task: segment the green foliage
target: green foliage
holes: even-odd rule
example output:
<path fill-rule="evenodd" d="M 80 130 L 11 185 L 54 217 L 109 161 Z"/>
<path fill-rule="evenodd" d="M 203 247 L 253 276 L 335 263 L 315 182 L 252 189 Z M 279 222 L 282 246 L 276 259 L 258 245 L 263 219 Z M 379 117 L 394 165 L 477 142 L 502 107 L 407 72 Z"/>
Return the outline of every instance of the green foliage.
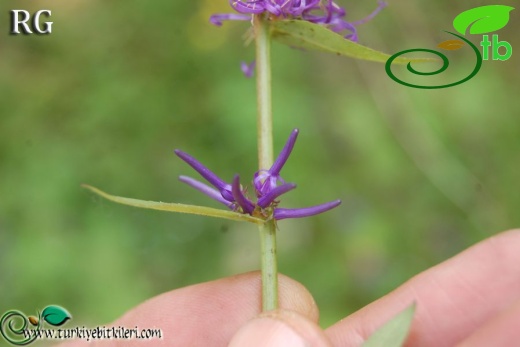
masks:
<path fill-rule="evenodd" d="M 234 221 L 247 221 L 256 224 L 264 224 L 263 220 L 244 214 L 222 209 L 217 209 L 200 206 L 189 205 L 177 203 L 169 203 L 150 201 L 141 200 L 130 198 L 116 196 L 108 194 L 94 187 L 84 184 L 83 187 L 107 199 L 120 204 L 127 205 L 140 208 L 156 210 L 179 213 L 184 213 L 226 219 Z"/>
<path fill-rule="evenodd" d="M 273 39 L 294 48 L 300 48 L 308 50 L 315 50 L 362 60 L 381 62 L 386 62 L 391 55 L 380 52 L 352 41 L 346 39 L 340 35 L 320 25 L 305 21 L 299 20 L 281 20 L 279 21 L 273 21 L 271 25 Z M 401 57 L 394 60 L 395 63 L 402 64 L 413 62 L 423 62 L 434 61 L 434 59 L 419 58 L 411 59 Z"/>
<path fill-rule="evenodd" d="M 412 304 L 407 308 L 394 317 L 377 330 L 363 343 L 363 347 L 401 347 L 405 341 L 410 329 L 414 316 L 416 305 Z"/>

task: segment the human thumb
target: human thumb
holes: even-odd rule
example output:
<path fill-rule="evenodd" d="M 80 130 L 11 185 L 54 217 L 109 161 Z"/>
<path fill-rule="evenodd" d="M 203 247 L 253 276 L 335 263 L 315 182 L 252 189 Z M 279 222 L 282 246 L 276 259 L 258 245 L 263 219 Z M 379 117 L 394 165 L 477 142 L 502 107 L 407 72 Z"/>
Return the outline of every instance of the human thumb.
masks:
<path fill-rule="evenodd" d="M 239 329 L 230 342 L 229 347 L 257 347 L 261 346 L 266 347 L 328 347 L 333 346 L 326 337 L 323 331 L 318 325 L 307 318 L 295 312 L 286 310 L 277 310 L 262 314 L 248 322 Z"/>

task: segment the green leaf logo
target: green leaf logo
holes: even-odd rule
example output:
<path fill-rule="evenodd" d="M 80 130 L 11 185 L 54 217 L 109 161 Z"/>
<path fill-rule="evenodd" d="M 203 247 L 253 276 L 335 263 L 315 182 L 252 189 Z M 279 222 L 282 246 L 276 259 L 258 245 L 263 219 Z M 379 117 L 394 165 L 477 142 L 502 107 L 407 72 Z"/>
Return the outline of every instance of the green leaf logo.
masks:
<path fill-rule="evenodd" d="M 515 8 L 513 7 L 502 5 L 488 5 L 486 6 L 477 7 L 463 12 L 454 19 L 453 23 L 454 29 L 463 35 L 465 35 L 469 27 L 469 34 L 483 34 L 496 31 L 506 26 L 509 21 L 509 12 Z"/>
<path fill-rule="evenodd" d="M 52 305 L 46 307 L 43 311 L 41 317 L 48 323 L 54 326 L 59 326 L 65 323 L 68 319 L 72 318 L 69 312 L 65 309 L 59 306 Z"/>

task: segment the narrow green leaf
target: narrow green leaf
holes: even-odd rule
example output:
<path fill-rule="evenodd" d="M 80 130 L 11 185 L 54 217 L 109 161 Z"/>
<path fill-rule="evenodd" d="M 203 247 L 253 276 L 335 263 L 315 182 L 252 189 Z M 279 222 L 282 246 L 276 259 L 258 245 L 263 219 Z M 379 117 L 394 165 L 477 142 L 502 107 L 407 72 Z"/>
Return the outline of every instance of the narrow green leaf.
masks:
<path fill-rule="evenodd" d="M 514 7 L 502 5 L 488 5 L 474 8 L 463 12 L 456 17 L 453 22 L 453 25 L 456 30 L 463 35 L 465 35 L 468 28 L 470 29 L 469 34 L 484 34 L 498 30 L 506 26 L 510 19 L 509 12 L 514 9 Z"/>
<path fill-rule="evenodd" d="M 59 326 L 65 323 L 68 319 L 72 318 L 71 314 L 65 309 L 59 306 L 52 305 L 46 307 L 43 311 L 41 317 L 48 323 L 54 326 Z"/>
<path fill-rule="evenodd" d="M 83 187 L 111 201 L 122 204 L 141 208 L 173 212 L 186 213 L 190 214 L 201 215 L 220 218 L 237 221 L 245 221 L 257 224 L 263 224 L 264 220 L 250 216 L 250 215 L 229 211 L 199 206 L 174 203 L 168 203 L 151 201 L 147 201 L 111 195 L 91 186 L 82 183 L 82 187 Z"/>
<path fill-rule="evenodd" d="M 377 330 L 369 338 L 361 347 L 401 347 L 403 344 L 409 332 L 410 328 L 416 308 L 416 304 L 414 303 L 408 307 L 390 320 Z"/>
<path fill-rule="evenodd" d="M 308 50 L 315 50 L 358 59 L 379 62 L 386 62 L 390 57 L 390 55 L 380 52 L 351 41 L 332 31 L 320 25 L 301 20 L 282 20 L 271 22 L 271 32 L 273 39 L 279 42 L 295 48 L 300 48 Z M 411 62 L 428 62 L 437 61 L 437 59 L 427 58 L 417 58 L 411 59 L 403 57 L 394 59 L 394 63 L 405 64 Z"/>

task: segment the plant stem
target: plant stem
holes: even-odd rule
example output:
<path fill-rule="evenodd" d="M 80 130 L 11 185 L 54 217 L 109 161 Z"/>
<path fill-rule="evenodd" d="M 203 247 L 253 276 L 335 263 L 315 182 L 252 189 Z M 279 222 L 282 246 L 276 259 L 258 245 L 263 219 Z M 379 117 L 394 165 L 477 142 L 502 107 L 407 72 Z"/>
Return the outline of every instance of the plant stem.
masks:
<path fill-rule="evenodd" d="M 271 219 L 259 227 L 261 242 L 261 258 L 262 280 L 262 309 L 264 312 L 274 310 L 278 308 L 278 277 L 277 262 L 276 239 L 276 227 L 274 219 Z"/>
<path fill-rule="evenodd" d="M 258 109 L 257 120 L 257 134 L 259 169 L 268 170 L 273 163 L 273 132 L 272 117 L 271 86 L 270 45 L 270 37 L 269 28 L 262 15 L 255 15 L 253 21 L 256 44 L 256 65 L 257 87 L 257 105 Z M 263 311 L 270 311 L 278 308 L 278 283 L 276 241 L 276 225 L 274 219 L 267 221 L 259 227 L 261 242 L 261 261 L 262 283 L 262 307 Z"/>
<path fill-rule="evenodd" d="M 271 88 L 270 44 L 270 39 L 269 28 L 265 21 L 261 15 L 254 15 L 254 28 L 256 43 L 256 61 L 257 95 L 257 131 L 258 151 L 259 169 L 269 169 L 273 162 L 273 138 Z"/>

